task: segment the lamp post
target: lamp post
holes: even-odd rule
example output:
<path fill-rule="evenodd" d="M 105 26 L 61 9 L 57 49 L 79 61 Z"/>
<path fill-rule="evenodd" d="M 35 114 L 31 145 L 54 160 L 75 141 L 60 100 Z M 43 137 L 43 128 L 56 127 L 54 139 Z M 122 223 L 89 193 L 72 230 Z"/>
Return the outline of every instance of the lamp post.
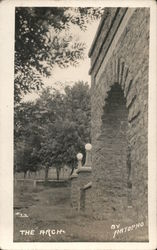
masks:
<path fill-rule="evenodd" d="M 91 157 L 91 153 L 92 145 L 89 143 L 88 143 L 85 145 L 86 155 L 85 167 L 91 167 L 92 161 Z"/>
<path fill-rule="evenodd" d="M 82 153 L 78 153 L 77 155 L 78 165 L 77 167 L 78 169 L 82 167 L 82 162 L 83 154 Z"/>

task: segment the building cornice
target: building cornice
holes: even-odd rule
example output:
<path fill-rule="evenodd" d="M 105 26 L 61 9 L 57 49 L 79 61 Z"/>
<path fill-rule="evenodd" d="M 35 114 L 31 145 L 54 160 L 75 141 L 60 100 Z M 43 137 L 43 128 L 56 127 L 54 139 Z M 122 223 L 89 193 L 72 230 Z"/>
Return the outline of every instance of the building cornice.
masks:
<path fill-rule="evenodd" d="M 92 46 L 90 50 L 89 55 L 91 58 L 91 67 L 89 71 L 89 74 L 92 74 L 91 73 L 95 67 L 96 63 L 97 65 L 98 58 L 104 58 L 106 55 L 118 30 L 121 23 L 123 19 L 127 12 L 128 8 L 117 8 L 112 18 L 110 17 L 106 17 L 106 15 L 104 15 L 105 17 L 101 20 L 97 33 L 97 38 L 95 38 Z M 106 30 L 103 38 L 100 44 L 100 38 L 99 41 L 99 45 L 98 43 L 98 39 L 103 31 L 103 28 L 105 24 L 106 26 Z M 107 18 L 109 19 L 110 18 L 111 19 L 109 27 L 107 24 L 108 21 Z M 100 59 L 99 61 L 101 61 Z"/>

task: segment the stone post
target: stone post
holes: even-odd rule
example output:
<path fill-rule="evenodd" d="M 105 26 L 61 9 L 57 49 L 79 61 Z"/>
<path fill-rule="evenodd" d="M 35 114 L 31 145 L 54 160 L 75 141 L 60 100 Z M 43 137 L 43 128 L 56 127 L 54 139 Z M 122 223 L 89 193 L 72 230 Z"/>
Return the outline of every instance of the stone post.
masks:
<path fill-rule="evenodd" d="M 77 169 L 74 169 L 74 171 L 72 175 L 70 176 L 71 182 L 71 204 L 73 208 L 77 210 L 78 208 L 79 192 L 79 186 L 78 175 L 77 171 L 79 167 L 80 169 L 82 166 L 82 161 L 83 155 L 80 153 L 78 153 L 77 156 L 78 164 Z"/>
<path fill-rule="evenodd" d="M 83 207 L 85 207 L 84 192 L 83 194 L 84 190 L 84 185 L 87 185 L 90 181 L 91 183 L 91 174 L 92 170 L 91 165 L 92 164 L 91 157 L 91 152 L 92 146 L 91 144 L 87 144 L 85 145 L 86 153 L 86 160 L 84 166 L 79 166 L 77 170 L 77 174 L 80 176 L 78 176 L 79 184 L 79 197 L 78 201 L 79 199 L 78 210 L 79 210 Z"/>
<path fill-rule="evenodd" d="M 86 153 L 86 158 L 85 165 L 83 166 L 87 167 L 91 167 L 92 161 L 92 154 L 91 153 L 92 145 L 88 143 L 88 144 L 85 145 Z"/>

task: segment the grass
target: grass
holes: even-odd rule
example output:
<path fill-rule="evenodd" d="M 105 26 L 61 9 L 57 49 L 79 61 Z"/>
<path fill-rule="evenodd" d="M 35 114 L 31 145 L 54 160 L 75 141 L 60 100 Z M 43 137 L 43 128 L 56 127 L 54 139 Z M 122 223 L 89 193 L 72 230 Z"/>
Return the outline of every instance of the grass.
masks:
<path fill-rule="evenodd" d="M 40 185 L 35 188 L 31 185 L 27 183 L 23 185 L 17 185 L 14 189 L 14 241 L 17 242 L 86 242 L 90 242 L 118 241 L 133 241 L 139 234 L 139 239 L 143 239 L 142 236 L 145 235 L 144 228 L 137 229 L 136 231 L 128 232 L 124 234 L 119 235 L 113 240 L 113 230 L 111 230 L 112 221 L 106 220 L 96 220 L 87 215 L 89 213 L 83 214 L 78 214 L 78 212 L 71 209 L 70 202 L 70 187 L 52 187 Z M 19 230 L 27 230 L 26 235 L 22 235 Z M 34 235 L 28 235 L 28 230 L 34 230 Z M 43 233 L 41 235 L 41 230 L 48 230 L 47 234 Z M 22 217 L 20 216 L 25 214 L 29 217 Z M 127 226 L 126 224 L 123 226 Z"/>

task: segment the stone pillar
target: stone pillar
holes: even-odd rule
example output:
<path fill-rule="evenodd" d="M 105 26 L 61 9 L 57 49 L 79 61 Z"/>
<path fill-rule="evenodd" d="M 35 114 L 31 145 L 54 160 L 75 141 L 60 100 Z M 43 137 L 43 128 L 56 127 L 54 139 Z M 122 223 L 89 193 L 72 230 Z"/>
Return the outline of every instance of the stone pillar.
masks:
<path fill-rule="evenodd" d="M 84 196 L 83 194 L 84 190 L 83 192 L 84 185 L 87 185 L 90 181 L 91 183 L 91 174 L 92 170 L 91 165 L 92 164 L 91 157 L 91 152 L 92 146 L 91 144 L 87 144 L 85 145 L 86 153 L 86 160 L 84 166 L 79 166 L 77 170 L 77 174 L 80 176 L 78 176 L 79 184 L 79 199 L 78 210 L 80 210 L 82 206 L 81 204 L 85 201 L 82 201 L 82 200 Z"/>
<path fill-rule="evenodd" d="M 91 176 L 91 170 L 92 170 L 91 166 L 92 162 L 91 157 L 91 152 L 92 146 L 91 144 L 87 144 L 85 145 L 86 153 L 86 160 L 84 166 L 80 165 L 78 165 L 77 173 L 79 174 L 79 183 L 83 185 L 80 186 L 83 186 L 87 184 L 89 182 L 90 182 L 89 176 Z"/>
<path fill-rule="evenodd" d="M 92 154 L 91 153 L 92 145 L 88 143 L 88 144 L 85 145 L 86 153 L 86 158 L 85 165 L 83 166 L 87 167 L 91 167 L 92 161 Z"/>
<path fill-rule="evenodd" d="M 79 192 L 79 183 L 77 170 L 82 167 L 82 161 L 83 155 L 80 153 L 78 153 L 77 156 L 78 164 L 77 169 L 75 169 L 73 173 L 70 177 L 71 181 L 71 204 L 73 208 L 77 210 L 78 208 Z"/>

